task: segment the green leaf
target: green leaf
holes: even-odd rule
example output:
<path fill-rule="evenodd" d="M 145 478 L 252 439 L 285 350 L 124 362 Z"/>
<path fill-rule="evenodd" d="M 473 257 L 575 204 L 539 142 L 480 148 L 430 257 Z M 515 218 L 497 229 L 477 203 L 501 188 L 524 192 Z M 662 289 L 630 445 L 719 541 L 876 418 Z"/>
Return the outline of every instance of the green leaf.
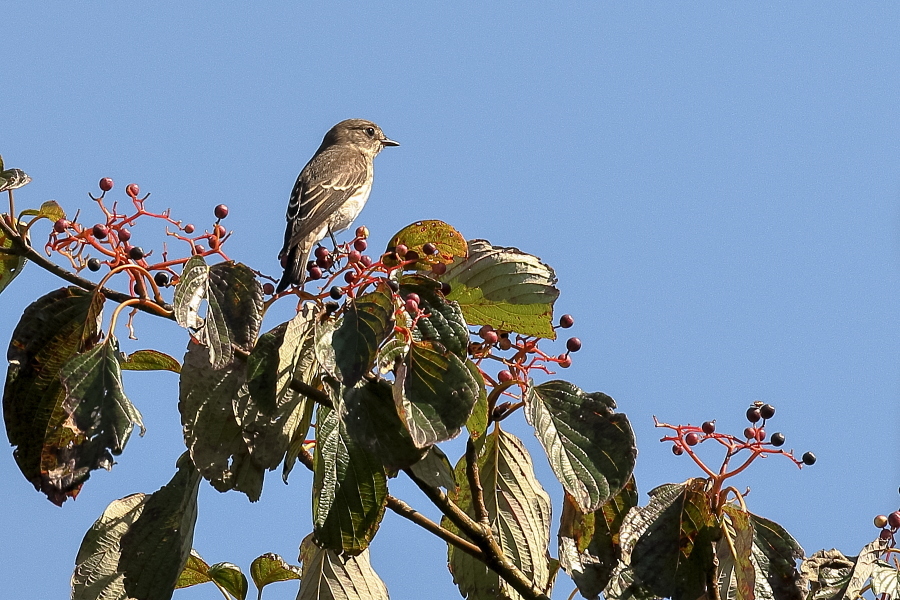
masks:
<path fill-rule="evenodd" d="M 248 359 L 248 373 L 247 394 L 243 390 L 236 396 L 235 409 L 244 439 L 255 462 L 266 469 L 275 469 L 285 457 L 293 434 L 298 427 L 304 428 L 303 436 L 308 428 L 313 401 L 289 387 L 295 377 L 310 383 L 317 367 L 312 347 L 315 315 L 311 309 L 305 307 L 294 319 L 261 336 Z"/>
<path fill-rule="evenodd" d="M 877 596 L 884 594 L 895 600 L 900 597 L 900 569 L 883 561 L 879 560 L 874 564 L 872 575 L 872 591 Z"/>
<path fill-rule="evenodd" d="M 423 458 L 411 466 L 410 468 L 417 477 L 433 487 L 443 487 L 448 490 L 452 490 L 456 487 L 453 467 L 444 453 L 437 445 L 431 447 Z"/>
<path fill-rule="evenodd" d="M 165 370 L 177 373 L 181 373 L 181 364 L 174 358 L 164 353 L 151 349 L 139 350 L 129 355 L 120 354 L 119 359 L 122 370 L 145 371 Z"/>
<path fill-rule="evenodd" d="M 469 325 L 490 325 L 500 331 L 513 331 L 528 336 L 555 339 L 553 324 L 553 305 L 559 294 L 554 271 L 536 257 L 522 252 L 515 248 L 492 247 L 486 240 L 473 240 L 468 242 L 469 258 L 456 260 L 440 278 L 452 287 L 447 299 L 458 302 Z"/>
<path fill-rule="evenodd" d="M 711 568 L 713 556 L 712 542 L 716 534 L 717 525 L 706 498 L 704 479 L 696 478 L 682 484 L 669 484 L 657 487 L 650 492 L 651 501 L 646 507 L 632 511 L 626 517 L 620 530 L 620 541 L 624 563 L 629 564 L 639 584 L 659 597 L 669 597 L 675 600 L 695 600 L 706 591 L 706 572 Z"/>
<path fill-rule="evenodd" d="M 227 562 L 220 562 L 209 567 L 208 574 L 213 581 L 232 596 L 238 600 L 245 600 L 246 598 L 249 586 L 247 579 L 238 566 Z"/>
<path fill-rule="evenodd" d="M 761 588 L 757 594 L 756 572 L 752 559 L 752 551 L 754 530 L 748 513 L 733 505 L 724 505 L 723 510 L 723 535 L 718 544 L 717 552 L 720 562 L 720 591 L 722 598 L 733 598 L 737 600 L 754 600 L 758 597 L 762 599 L 771 597 L 771 593 Z M 730 591 L 733 586 L 734 592 Z"/>
<path fill-rule="evenodd" d="M 467 431 L 474 441 L 484 435 L 487 430 L 489 423 L 489 409 L 483 375 L 477 365 L 470 360 L 466 360 L 466 365 L 474 379 L 479 382 L 479 392 L 471 413 L 465 424 Z"/>
<path fill-rule="evenodd" d="M 796 567 L 796 561 L 804 558 L 804 550 L 785 529 L 773 521 L 751 514 L 750 518 L 754 531 L 753 559 L 757 567 L 757 587 L 765 580 L 771 589 L 774 600 L 802 600 L 806 594 L 806 585 Z"/>
<path fill-rule="evenodd" d="M 262 286 L 258 282 L 254 273 L 249 267 L 240 263 L 226 262 L 213 265 L 209 268 L 210 310 L 220 313 L 229 344 L 247 353 L 251 351 L 256 342 L 262 320 L 264 307 Z M 219 317 L 213 320 L 218 323 Z"/>
<path fill-rule="evenodd" d="M 190 555 L 197 515 L 197 496 L 199 489 L 200 477 L 185 452 L 177 461 L 178 470 L 170 482 L 148 497 L 141 514 L 121 539 L 121 553 L 116 570 L 124 574 L 124 587 L 129 596 L 150 600 L 168 600 Z"/>
<path fill-rule="evenodd" d="M 332 339 L 336 363 L 340 371 L 343 384 L 347 387 L 352 387 L 373 367 L 377 351 L 393 331 L 393 321 L 394 301 L 386 280 L 381 279 L 373 291 L 347 301 L 341 325 L 334 333 Z"/>
<path fill-rule="evenodd" d="M 570 383 L 556 380 L 536 386 L 530 385 L 525 397 L 526 407 L 525 413 L 545 451 L 555 474 L 567 492 L 573 496 L 582 512 L 594 512 L 627 483 L 634 468 L 637 451 L 633 431 L 625 414 L 612 412 L 616 405 L 612 398 L 602 393 L 586 393 Z"/>
<path fill-rule="evenodd" d="M 367 549 L 356 556 L 342 555 L 338 552 L 317 546 L 313 540 L 313 535 L 308 535 L 301 544 L 300 557 L 302 564 L 302 584 L 296 600 L 389 600 L 387 588 L 371 566 Z"/>
<path fill-rule="evenodd" d="M 386 342 L 379 350 L 376 357 L 376 362 L 380 374 L 384 375 L 394 370 L 398 365 L 409 353 L 410 345 L 405 336 L 397 333 Z"/>
<path fill-rule="evenodd" d="M 420 298 L 419 305 L 424 314 L 417 322 L 413 334 L 415 340 L 437 342 L 461 358 L 466 358 L 469 339 L 468 327 L 458 302 L 448 302 L 440 291 L 440 283 L 421 274 L 403 275 L 399 280 L 400 294 L 404 297 L 411 293 L 416 293 Z"/>
<path fill-rule="evenodd" d="M 118 343 L 115 337 L 111 334 L 104 342 L 85 352 L 72 357 L 60 370 L 60 377 L 68 395 L 62 407 L 74 417 L 75 425 L 86 439 L 85 446 L 90 448 L 89 452 L 99 454 L 110 453 L 115 456 L 121 454 L 129 438 L 135 424 L 140 426 L 142 436 L 145 431 L 140 413 L 125 395 L 122 386 L 121 371 L 118 359 Z"/>
<path fill-rule="evenodd" d="M 414 223 L 404 228 L 393 237 L 388 245 L 389 249 L 404 244 L 419 255 L 420 259 L 415 266 L 420 269 L 429 269 L 431 264 L 452 262 L 456 258 L 465 258 L 468 251 L 466 241 L 460 233 L 448 224 L 438 220 L 427 220 Z M 433 243 L 439 252 L 433 255 L 426 255 L 422 247 L 427 243 Z"/>
<path fill-rule="evenodd" d="M 85 535 L 76 558 L 76 566 L 72 579 L 72 600 L 118 599 L 139 598 L 147 600 L 170 599 L 189 559 L 197 510 L 196 501 L 200 478 L 184 454 L 178 461 L 178 471 L 169 483 L 153 494 L 135 494 L 112 502 Z"/>
<path fill-rule="evenodd" d="M 416 446 L 409 432 L 397 412 L 392 395 L 392 385 L 384 380 L 376 381 L 362 381 L 352 388 L 346 389 L 340 407 L 340 417 L 345 424 L 349 435 L 378 458 L 389 471 L 393 471 L 408 467 L 419 461 L 427 451 Z"/>
<path fill-rule="evenodd" d="M 76 426 L 65 406 L 66 394 L 59 376 L 60 369 L 75 355 L 93 347 L 99 335 L 99 326 L 104 298 L 74 287 L 57 290 L 43 296 L 27 307 L 15 329 L 8 350 L 9 367 L 3 397 L 3 411 L 7 434 L 11 444 L 17 447 L 14 456 L 19 467 L 27 479 L 53 502 L 60 505 L 69 497 L 75 497 L 93 469 L 112 467 L 112 455 L 91 444 L 83 431 Z"/>
<path fill-rule="evenodd" d="M 26 209 L 20 214 L 20 218 L 24 216 L 35 216 L 39 219 L 44 218 L 48 219 L 53 222 L 66 217 L 65 212 L 57 202 L 53 200 L 43 202 L 40 209 Z"/>
<path fill-rule="evenodd" d="M 0 230 L 0 291 L 1 293 L 22 270 L 27 261 L 23 256 L 5 253 L 1 250 L 10 250 L 13 246 L 13 241 L 6 235 L 4 231 Z M 21 232 L 21 223 L 20 221 L 15 224 Z M 0 219 L 6 219 L 6 214 L 0 214 Z"/>
<path fill-rule="evenodd" d="M 393 391 L 398 413 L 404 417 L 407 428 L 415 445 L 422 448 L 451 439 L 457 435 L 468 418 L 484 386 L 484 382 L 480 375 L 476 378 L 463 360 L 456 355 L 431 342 L 413 342 L 407 360 L 398 367 Z"/>
<path fill-rule="evenodd" d="M 609 584 L 603 592 L 603 596 L 608 600 L 654 600 L 658 598 L 655 594 L 644 586 L 636 577 L 632 568 L 624 563 L 620 562 L 611 576 Z"/>
<path fill-rule="evenodd" d="M 4 192 L 22 187 L 30 182 L 32 178 L 23 171 L 19 169 L 7 169 L 0 172 L 0 192 Z"/>
<path fill-rule="evenodd" d="M 327 319 L 317 319 L 315 323 L 314 348 L 316 360 L 324 371 L 333 378 L 340 381 L 341 377 L 339 370 L 336 363 L 335 350 L 332 341 L 335 330 L 340 326 L 340 321 L 332 317 Z"/>
<path fill-rule="evenodd" d="M 175 590 L 213 581 L 208 574 L 209 566 L 196 551 L 192 549 L 185 565 L 176 582 Z"/>
<path fill-rule="evenodd" d="M 263 587 L 272 583 L 283 581 L 300 579 L 300 568 L 295 566 L 289 565 L 279 554 L 268 553 L 258 557 L 251 563 L 250 570 L 251 577 L 258 590 L 262 591 Z"/>
<path fill-rule="evenodd" d="M 356 555 L 366 549 L 374 536 L 383 517 L 387 501 L 387 479 L 384 468 L 379 460 L 351 438 L 335 412 L 327 407 L 321 406 L 317 410 L 316 447 L 314 462 L 313 497 L 313 518 L 316 540 L 323 547 Z"/>
<path fill-rule="evenodd" d="M 565 494 L 559 530 L 559 554 L 561 566 L 573 579 L 581 594 L 586 598 L 597 598 L 607 586 L 620 558 L 619 541 L 619 530 L 627 512 L 637 504 L 637 491 L 633 476 L 625 486 L 600 509 L 591 513 L 583 513 L 571 495 Z"/>
<path fill-rule="evenodd" d="M 550 558 L 547 551 L 550 534 L 551 505 L 549 496 L 534 476 L 532 461 L 523 443 L 515 436 L 496 428 L 493 432 L 476 442 L 477 458 L 485 505 L 492 531 L 507 558 L 530 580 L 540 589 L 548 592 L 552 583 Z M 521 597 L 508 583 L 483 563 L 449 544 L 449 567 L 461 594 L 469 600 L 517 599 Z M 466 460 L 462 457 L 455 469 L 456 487 L 449 495 L 466 513 L 475 518 L 472 495 L 466 474 Z M 446 517 L 441 521 L 444 527 L 459 535 L 460 531 Z"/>
<path fill-rule="evenodd" d="M 209 358 L 209 349 L 191 341 L 184 359 L 180 382 L 179 408 L 185 439 L 191 458 L 202 476 L 206 479 L 220 492 L 236 489 L 245 493 L 252 502 L 258 500 L 263 486 L 264 468 L 253 460 L 235 413 L 234 400 L 240 394 L 248 393 L 245 383 L 246 365 L 238 358 L 219 369 L 213 367 Z"/>

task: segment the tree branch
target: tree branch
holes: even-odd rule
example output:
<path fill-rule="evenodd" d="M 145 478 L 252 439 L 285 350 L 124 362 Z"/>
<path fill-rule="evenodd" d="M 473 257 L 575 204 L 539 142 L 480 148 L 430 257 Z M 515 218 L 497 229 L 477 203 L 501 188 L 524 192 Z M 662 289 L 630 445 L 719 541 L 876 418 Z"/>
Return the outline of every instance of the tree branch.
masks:
<path fill-rule="evenodd" d="M 536 586 L 505 556 L 502 549 L 490 531 L 483 531 L 482 526 L 463 511 L 439 488 L 431 486 L 417 477 L 409 468 L 403 470 L 407 475 L 439 509 L 443 514 L 479 547 L 485 556 L 483 563 L 507 582 L 520 594 L 525 598 L 533 600 L 550 600 L 548 596 Z"/>
<path fill-rule="evenodd" d="M 329 408 L 334 409 L 334 405 L 330 397 L 324 392 L 296 378 L 291 381 L 290 388 L 291 389 L 307 396 L 316 402 Z"/>
<path fill-rule="evenodd" d="M 487 509 L 484 500 L 483 488 L 480 480 L 477 462 L 477 455 L 474 443 L 471 437 L 468 438 L 465 456 L 466 460 L 466 473 L 472 495 L 473 505 L 475 512 L 476 518 L 486 534 L 490 533 L 490 523 Z"/>
<path fill-rule="evenodd" d="M 76 286 L 89 291 L 97 290 L 97 284 L 75 274 L 54 263 L 39 253 L 33 248 L 16 232 L 6 223 L 4 219 L 0 219 L 0 229 L 3 233 L 12 242 L 12 253 L 21 256 L 66 281 Z M 107 299 L 119 303 L 134 299 L 142 299 L 104 287 L 98 289 Z M 175 321 L 174 314 L 162 314 L 158 309 L 138 304 L 134 306 L 145 312 Z M 156 303 L 160 307 L 164 309 L 167 313 L 171 313 L 171 307 Z M 148 298 L 144 298 L 149 304 L 154 302 Z"/>

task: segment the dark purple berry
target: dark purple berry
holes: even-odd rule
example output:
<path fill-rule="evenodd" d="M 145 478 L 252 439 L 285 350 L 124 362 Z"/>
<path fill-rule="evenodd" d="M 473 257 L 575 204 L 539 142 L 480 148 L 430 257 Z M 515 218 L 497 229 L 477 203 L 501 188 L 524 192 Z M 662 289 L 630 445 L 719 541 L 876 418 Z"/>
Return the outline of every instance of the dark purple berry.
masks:
<path fill-rule="evenodd" d="M 417 261 L 419 258 L 419 254 L 416 252 L 412 250 L 408 250 L 405 256 L 404 255 L 404 260 L 409 261 Z"/>
<path fill-rule="evenodd" d="M 770 419 L 774 416 L 775 412 L 775 408 L 770 404 L 766 404 L 759 408 L 760 414 L 763 419 Z"/>
<path fill-rule="evenodd" d="M 676 444 L 672 446 L 672 451 L 674 455 L 678 456 L 682 455 L 684 451 L 681 446 L 680 446 Z"/>
<path fill-rule="evenodd" d="M 804 464 L 808 466 L 815 464 L 816 460 L 816 456 L 811 452 L 807 451 L 802 455 L 801 459 Z"/>
<path fill-rule="evenodd" d="M 309 275 L 308 276 L 308 280 L 316 280 L 321 279 L 322 275 L 323 275 L 322 270 L 319 266 L 313 264 L 308 270 Z"/>
<path fill-rule="evenodd" d="M 87 262 L 87 268 L 91 271 L 95 272 L 101 269 L 101 261 L 96 258 L 90 258 Z"/>
<path fill-rule="evenodd" d="M 567 340 L 566 345 L 567 350 L 571 352 L 576 352 L 580 350 L 582 346 L 582 343 L 579 338 L 573 337 Z"/>
<path fill-rule="evenodd" d="M 746 413 L 746 419 L 752 423 L 758 422 L 761 418 L 760 410 L 756 407 L 750 407 Z"/>
<path fill-rule="evenodd" d="M 744 431 L 744 437 L 751 440 L 754 440 L 756 436 L 756 431 L 754 427 L 747 427 Z"/>
<path fill-rule="evenodd" d="M 900 511 L 894 511 L 888 515 L 888 523 L 892 529 L 896 529 L 900 528 Z"/>
<path fill-rule="evenodd" d="M 426 255 L 433 255 L 438 253 L 438 248 L 432 243 L 430 242 L 423 245 L 422 250 Z"/>
<path fill-rule="evenodd" d="M 568 314 L 565 314 L 560 317 L 559 322 L 559 327 L 566 329 L 572 327 L 574 324 L 574 319 L 572 315 Z"/>
<path fill-rule="evenodd" d="M 129 258 L 135 261 L 141 260 L 144 256 L 144 252 L 141 247 L 132 247 L 128 252 Z"/>
<path fill-rule="evenodd" d="M 482 336 L 485 343 L 488 344 L 496 344 L 499 338 L 495 331 L 489 331 Z"/>
<path fill-rule="evenodd" d="M 342 297 L 343 293 L 339 287 L 333 286 L 329 291 L 329 295 L 333 300 L 338 300 Z"/>
<path fill-rule="evenodd" d="M 771 436 L 770 440 L 773 446 L 778 447 L 782 446 L 785 442 L 785 438 L 784 434 L 780 432 L 776 432 Z"/>
<path fill-rule="evenodd" d="M 685 443 L 690 446 L 694 446 L 698 444 L 700 440 L 700 435 L 695 432 L 689 432 L 685 437 Z"/>
<path fill-rule="evenodd" d="M 399 284 L 396 280 L 390 279 L 388 281 L 387 279 L 387 284 L 391 291 L 395 293 L 399 292 Z"/>
<path fill-rule="evenodd" d="M 269 295 L 273 295 L 275 292 L 275 286 L 270 282 L 268 282 L 263 285 L 263 290 L 264 294 Z"/>
<path fill-rule="evenodd" d="M 154 281 L 158 286 L 163 287 L 168 285 L 169 281 L 169 276 L 165 271 L 160 271 L 154 274 Z"/>
<path fill-rule="evenodd" d="M 503 383 L 513 380 L 514 378 L 513 374 L 508 370 L 503 370 L 498 373 L 498 382 Z"/>
<path fill-rule="evenodd" d="M 318 246 L 314 251 L 314 255 L 316 259 L 323 259 L 331 254 L 327 247 L 322 246 Z"/>
<path fill-rule="evenodd" d="M 408 247 L 404 244 L 400 244 L 395 247 L 394 251 L 398 257 L 403 257 L 407 254 L 408 250 Z"/>
<path fill-rule="evenodd" d="M 345 272 L 344 279 L 346 283 L 352 283 L 356 279 L 356 275 L 355 271 L 350 270 L 352 271 L 349 271 Z"/>
<path fill-rule="evenodd" d="M 71 224 L 69 221 L 64 218 L 61 218 L 56 221 L 53 228 L 55 232 L 60 233 L 64 232 L 68 229 Z"/>
<path fill-rule="evenodd" d="M 108 236 L 109 231 L 108 227 L 104 224 L 96 224 L 92 230 L 93 236 L 98 239 L 104 239 Z"/>
<path fill-rule="evenodd" d="M 360 252 L 364 252 L 367 248 L 367 241 L 364 239 L 358 239 L 353 242 L 354 249 Z"/>
<path fill-rule="evenodd" d="M 447 269 L 446 263 L 436 263 L 431 266 L 431 270 L 434 274 L 439 276 L 444 274 Z"/>
<path fill-rule="evenodd" d="M 227 217 L 229 213 L 229 210 L 227 206 L 223 204 L 215 206 L 214 213 L 217 219 L 223 219 Z"/>
<path fill-rule="evenodd" d="M 701 427 L 702 431 L 706 434 L 711 434 L 715 432 L 715 421 L 708 421 L 703 423 Z"/>
<path fill-rule="evenodd" d="M 444 282 L 442 282 L 440 291 L 444 296 L 448 296 L 451 292 L 452 288 L 451 287 L 448 283 Z"/>
<path fill-rule="evenodd" d="M 132 235 L 129 229 L 123 227 L 117 231 L 118 237 L 120 241 L 125 242 L 130 240 Z"/>

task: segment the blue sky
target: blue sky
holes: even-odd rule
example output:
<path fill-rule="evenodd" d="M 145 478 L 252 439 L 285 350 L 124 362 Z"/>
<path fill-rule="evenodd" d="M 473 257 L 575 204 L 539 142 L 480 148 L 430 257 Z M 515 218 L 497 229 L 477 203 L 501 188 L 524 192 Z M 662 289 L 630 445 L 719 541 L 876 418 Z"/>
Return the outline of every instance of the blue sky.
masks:
<path fill-rule="evenodd" d="M 467 236 L 536 253 L 556 269 L 562 294 L 556 308 L 573 314 L 584 348 L 563 376 L 589 391 L 609 392 L 634 424 L 640 450 L 636 473 L 640 492 L 698 474 L 685 457 L 674 458 L 651 419 L 697 423 L 717 417 L 719 429 L 740 432 L 748 402 L 763 399 L 779 409 L 768 429 L 785 431 L 790 448 L 815 451 L 820 462 L 802 472 L 785 460 L 767 459 L 736 480 L 752 511 L 782 523 L 809 552 L 834 547 L 853 555 L 877 534 L 870 520 L 899 506 L 900 463 L 895 438 L 900 388 L 898 207 L 900 139 L 900 8 L 890 3 L 620 3 L 381 3 L 221 3 L 212 11 L 203 3 L 47 3 L 18 5 L 0 36 L 4 73 L 0 150 L 8 166 L 25 169 L 35 180 L 16 195 L 20 208 L 56 198 L 70 213 L 94 214 L 87 196 L 102 176 L 114 177 L 119 194 L 132 180 L 152 195 L 148 205 L 208 228 L 216 203 L 229 204 L 230 257 L 277 276 L 285 205 L 296 176 L 331 125 L 350 116 L 372 119 L 402 145 L 378 156 L 374 191 L 359 221 L 370 228 L 376 248 L 407 223 L 426 218 L 446 219 Z M 128 374 L 125 389 L 144 415 L 149 433 L 132 441 L 112 473 L 96 473 L 77 500 L 57 509 L 22 478 L 10 454 L 0 455 L 0 527 L 5 533 L 0 570 L 5 596 L 21 598 L 66 597 L 75 555 L 83 534 L 111 500 L 138 491 L 151 492 L 168 481 L 183 447 L 177 411 L 177 379 L 171 374 Z M 287 487 L 272 473 L 259 503 L 203 485 L 195 546 L 209 562 L 232 561 L 246 569 L 253 557 L 271 550 L 295 562 L 299 541 L 311 530 L 308 474 L 298 467 Z M 456 596 L 442 544 L 389 513 L 372 547 L 372 561 L 395 599 Z M 61 284 L 32 265 L 0 298 L 0 331 L 7 340 L 26 303 Z M 139 343 L 118 332 L 125 352 L 156 345 L 180 358 L 187 339 L 175 326 L 144 316 L 136 320 Z M 527 441 L 558 516 L 560 493 L 535 438 L 518 415 L 508 427 Z M 391 492 L 432 516 L 423 496 L 401 478 L 391 481 Z M 294 598 L 296 586 L 278 583 L 266 591 L 267 599 Z M 176 592 L 175 598 L 217 598 L 218 591 L 201 588 Z M 289 318 L 287 302 L 267 315 L 266 329 Z M 566 598 L 573 584 L 561 575 L 553 598 Z M 142 245 L 158 248 L 159 238 L 147 233 Z"/>

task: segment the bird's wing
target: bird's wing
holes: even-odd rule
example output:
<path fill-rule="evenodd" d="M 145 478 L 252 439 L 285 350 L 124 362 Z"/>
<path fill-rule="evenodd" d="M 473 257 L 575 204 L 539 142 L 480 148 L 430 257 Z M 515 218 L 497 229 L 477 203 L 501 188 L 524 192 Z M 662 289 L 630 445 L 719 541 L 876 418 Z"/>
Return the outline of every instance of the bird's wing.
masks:
<path fill-rule="evenodd" d="M 348 151 L 337 148 L 331 148 L 314 157 L 301 172 L 292 192 L 287 211 L 288 233 L 285 237 L 284 253 L 319 229 L 335 211 L 357 192 L 367 182 L 369 175 L 368 165 L 365 157 L 357 151 Z"/>

